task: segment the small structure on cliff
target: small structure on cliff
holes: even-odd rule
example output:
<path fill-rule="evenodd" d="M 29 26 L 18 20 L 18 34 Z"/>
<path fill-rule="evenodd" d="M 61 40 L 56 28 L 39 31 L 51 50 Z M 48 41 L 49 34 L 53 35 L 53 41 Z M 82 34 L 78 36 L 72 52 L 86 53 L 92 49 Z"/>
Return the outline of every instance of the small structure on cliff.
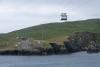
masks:
<path fill-rule="evenodd" d="M 67 20 L 67 13 L 61 13 L 61 18 L 62 22 L 63 20 Z"/>

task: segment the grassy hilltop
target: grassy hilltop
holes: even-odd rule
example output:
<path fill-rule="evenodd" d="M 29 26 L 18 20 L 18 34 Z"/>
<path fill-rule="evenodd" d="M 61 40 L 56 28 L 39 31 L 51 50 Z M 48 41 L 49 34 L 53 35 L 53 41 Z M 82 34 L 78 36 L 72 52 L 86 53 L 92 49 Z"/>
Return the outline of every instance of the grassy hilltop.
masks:
<path fill-rule="evenodd" d="M 6 46 L 11 47 L 16 41 L 16 37 L 26 37 L 31 38 L 35 40 L 39 40 L 54 41 L 63 41 L 67 37 L 75 32 L 89 32 L 100 33 L 100 19 L 90 19 L 88 20 L 73 21 L 60 22 L 52 23 L 51 23 L 39 25 L 23 29 L 15 31 L 5 34 L 0 34 L 0 48 Z M 97 35 L 98 39 L 99 41 L 100 39 L 99 37 L 100 35 Z"/>
<path fill-rule="evenodd" d="M 12 37 L 15 36 L 30 37 L 34 39 L 40 40 L 44 39 L 47 40 L 58 39 L 62 39 L 64 37 L 68 36 L 73 33 L 76 32 L 85 32 L 83 31 L 93 32 L 100 33 L 100 19 L 89 19 L 91 20 L 76 21 L 72 21 L 59 23 L 58 21 L 58 23 L 54 23 L 44 24 L 36 26 L 31 27 L 16 31 L 6 34 Z"/>

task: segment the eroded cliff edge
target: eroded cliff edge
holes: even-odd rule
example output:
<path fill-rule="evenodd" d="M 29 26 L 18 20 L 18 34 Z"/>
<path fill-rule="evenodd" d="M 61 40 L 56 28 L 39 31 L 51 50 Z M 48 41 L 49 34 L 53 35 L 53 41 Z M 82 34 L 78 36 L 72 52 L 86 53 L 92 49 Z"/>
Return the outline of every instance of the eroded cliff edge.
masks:
<path fill-rule="evenodd" d="M 56 42 L 57 41 L 53 42 L 48 42 L 41 40 L 34 40 L 34 42 L 29 38 L 24 38 L 26 37 L 18 38 L 20 39 L 16 42 L 15 47 L 13 50 L 8 49 L 6 50 L 0 50 L 0 55 L 45 55 L 60 54 L 66 54 L 82 51 L 87 51 L 89 53 L 98 53 L 100 50 L 100 42 L 98 40 L 100 33 L 83 32 L 82 32 L 76 32 L 72 34 L 68 37 L 67 37 L 65 41 L 62 42 L 64 43 Z"/>

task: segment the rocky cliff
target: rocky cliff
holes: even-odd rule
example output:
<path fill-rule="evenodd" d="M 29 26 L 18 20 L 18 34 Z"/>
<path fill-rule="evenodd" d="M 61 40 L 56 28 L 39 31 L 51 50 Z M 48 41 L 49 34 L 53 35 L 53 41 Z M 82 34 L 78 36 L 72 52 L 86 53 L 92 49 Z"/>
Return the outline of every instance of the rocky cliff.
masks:
<path fill-rule="evenodd" d="M 65 41 L 64 40 L 62 45 L 60 42 L 53 42 L 47 43 L 46 41 L 40 40 L 34 40 L 34 42 L 29 38 L 20 38 L 18 42 L 17 42 L 15 46 L 16 46 L 15 48 L 17 49 L 13 50 L 6 50 L 0 51 L 0 54 L 3 55 L 45 55 L 60 54 L 65 54 L 81 51 L 87 51 L 89 53 L 96 53 L 100 51 L 100 44 L 97 39 L 97 34 L 99 34 L 99 33 L 83 32 L 76 32 L 72 34 L 68 37 L 67 37 Z"/>

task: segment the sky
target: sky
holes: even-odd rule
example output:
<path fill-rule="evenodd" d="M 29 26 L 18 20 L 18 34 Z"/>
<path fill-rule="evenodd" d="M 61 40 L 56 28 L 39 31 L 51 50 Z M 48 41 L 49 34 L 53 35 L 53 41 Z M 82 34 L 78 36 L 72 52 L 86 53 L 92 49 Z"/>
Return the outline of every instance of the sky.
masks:
<path fill-rule="evenodd" d="M 7 33 L 12 31 L 21 29 L 32 26 L 48 23 L 59 22 L 60 20 L 60 15 L 63 11 L 64 12 L 68 14 L 68 21 L 84 20 L 87 19 L 96 18 L 100 18 L 100 0 L 0 0 L 0 33 Z"/>

